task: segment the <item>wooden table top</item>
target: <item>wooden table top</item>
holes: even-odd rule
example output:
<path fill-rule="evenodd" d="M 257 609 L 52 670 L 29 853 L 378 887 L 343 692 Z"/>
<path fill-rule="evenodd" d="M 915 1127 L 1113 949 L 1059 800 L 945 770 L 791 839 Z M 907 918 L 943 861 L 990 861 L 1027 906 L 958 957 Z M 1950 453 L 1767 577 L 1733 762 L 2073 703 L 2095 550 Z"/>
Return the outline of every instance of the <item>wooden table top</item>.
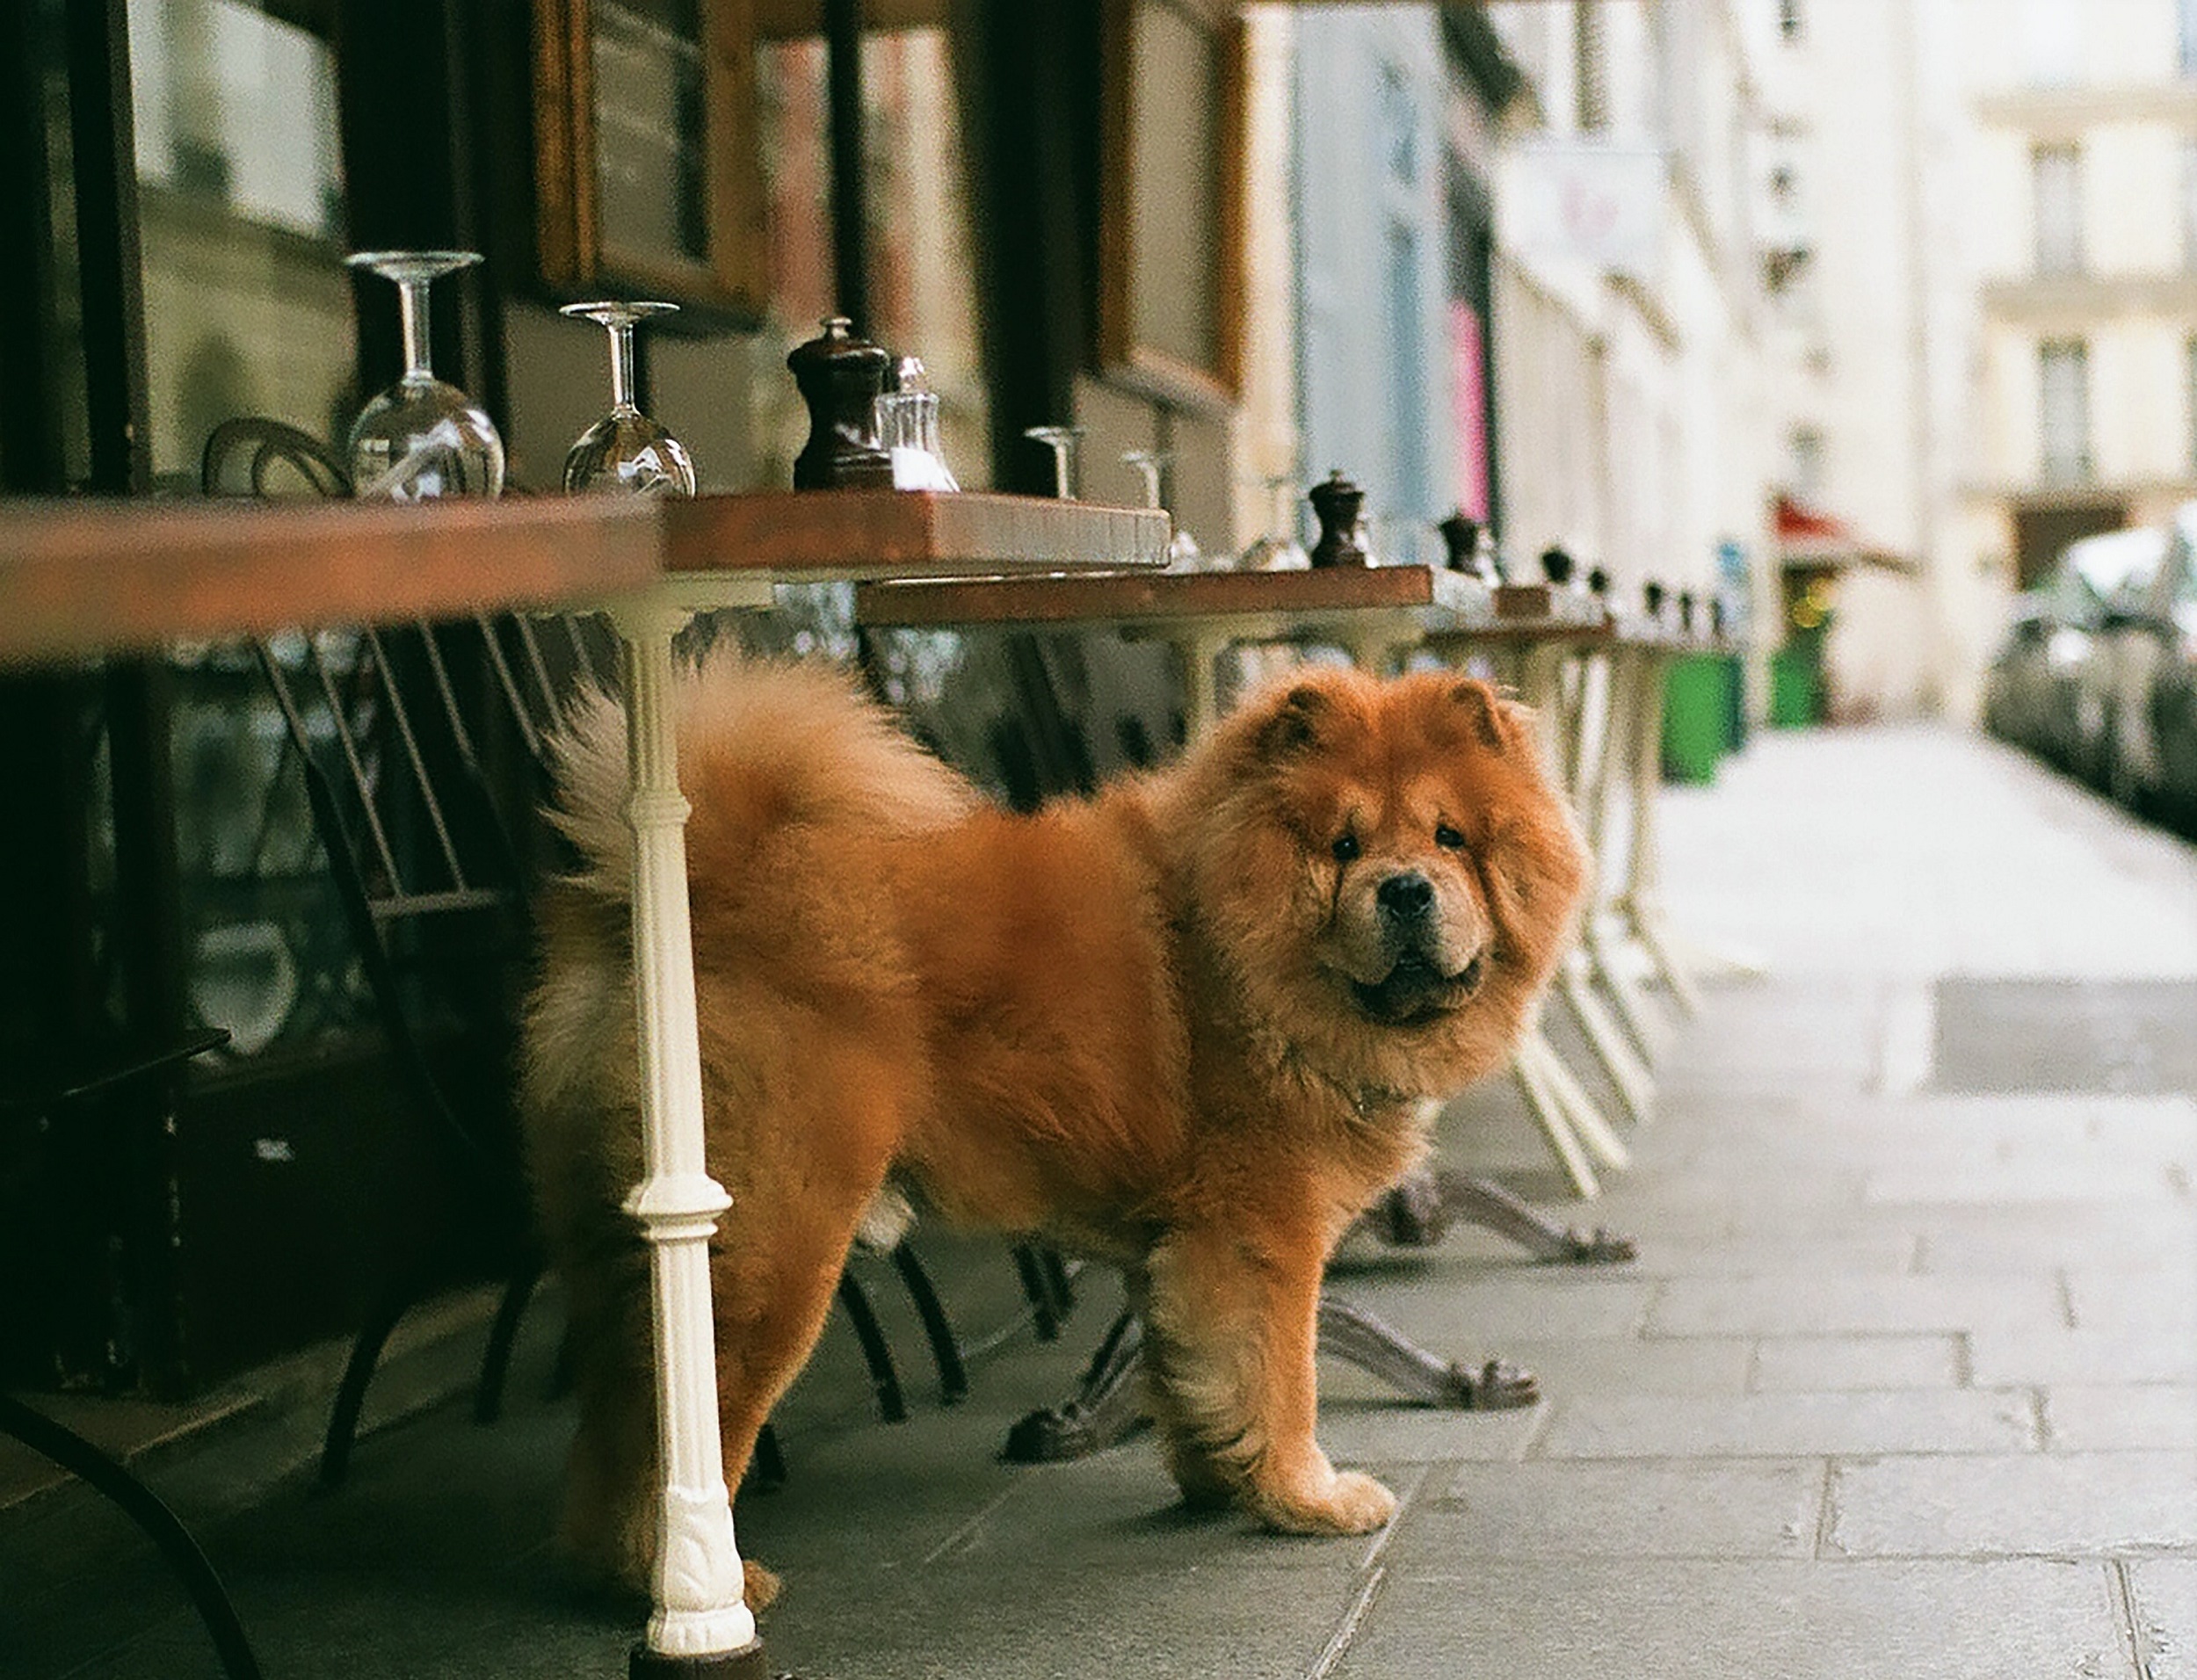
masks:
<path fill-rule="evenodd" d="M 377 623 L 598 599 L 645 586 L 658 576 L 661 539 L 654 510 L 631 502 L 548 499 L 446 502 L 431 508 L 391 503 L 52 500 L 0 501 L 0 663 L 23 663 L 156 647 L 168 641 L 267 634 L 285 627 Z"/>
<path fill-rule="evenodd" d="M 442 500 L 431 506 L 352 502 L 0 500 L 0 666 L 328 625 L 364 625 L 506 610 L 593 605 L 671 585 L 703 600 L 715 580 L 739 586 L 750 605 L 767 604 L 770 583 L 841 577 L 947 576 L 1164 565 L 1170 526 L 1164 512 L 987 494 L 775 492 L 654 503 L 605 496 Z"/>
<path fill-rule="evenodd" d="M 1091 503 L 975 492 L 940 493 L 879 490 L 779 491 L 663 502 L 665 571 L 675 576 L 758 572 L 817 578 L 945 577 L 1164 567 L 1171 532 L 1169 517 L 1159 510 L 1115 508 Z"/>
<path fill-rule="evenodd" d="M 1431 616 L 1461 624 L 1486 620 L 1490 612 L 1486 587 L 1461 575 L 1418 566 L 1310 570 L 1183 572 L 939 583 L 887 583 L 865 585 L 856 591 L 856 619 L 880 627 L 942 627 L 975 625 L 1093 624 L 1162 626 L 1194 620 L 1251 619 L 1281 614 L 1309 621 L 1369 612 L 1422 610 Z"/>

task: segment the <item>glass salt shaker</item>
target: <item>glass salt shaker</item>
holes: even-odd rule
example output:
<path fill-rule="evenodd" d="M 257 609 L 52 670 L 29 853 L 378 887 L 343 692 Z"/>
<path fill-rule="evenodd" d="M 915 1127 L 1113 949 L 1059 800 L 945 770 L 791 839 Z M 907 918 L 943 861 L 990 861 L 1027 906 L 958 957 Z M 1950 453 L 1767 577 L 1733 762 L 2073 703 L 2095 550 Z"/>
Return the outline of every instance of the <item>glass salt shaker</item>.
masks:
<path fill-rule="evenodd" d="M 939 396 L 929 386 L 924 364 L 918 357 L 903 356 L 894 366 L 894 387 L 878 399 L 879 432 L 891 460 L 894 488 L 903 490 L 957 491 L 960 486 L 944 462 L 939 417 Z"/>

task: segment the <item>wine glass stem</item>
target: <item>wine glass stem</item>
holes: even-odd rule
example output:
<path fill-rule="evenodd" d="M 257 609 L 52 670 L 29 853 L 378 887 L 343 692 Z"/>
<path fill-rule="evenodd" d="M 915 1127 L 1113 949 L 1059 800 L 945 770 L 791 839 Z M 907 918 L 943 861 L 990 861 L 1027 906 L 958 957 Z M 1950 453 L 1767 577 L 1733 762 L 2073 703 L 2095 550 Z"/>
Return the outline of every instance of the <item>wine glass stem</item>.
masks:
<path fill-rule="evenodd" d="M 398 280 L 401 326 L 406 366 L 405 379 L 410 380 L 431 377 L 427 282 L 409 279 Z"/>
<path fill-rule="evenodd" d="M 615 321 L 606 324 L 611 342 L 610 364 L 613 405 L 620 409 L 636 407 L 634 391 L 634 344 L 633 323 L 628 321 Z"/>

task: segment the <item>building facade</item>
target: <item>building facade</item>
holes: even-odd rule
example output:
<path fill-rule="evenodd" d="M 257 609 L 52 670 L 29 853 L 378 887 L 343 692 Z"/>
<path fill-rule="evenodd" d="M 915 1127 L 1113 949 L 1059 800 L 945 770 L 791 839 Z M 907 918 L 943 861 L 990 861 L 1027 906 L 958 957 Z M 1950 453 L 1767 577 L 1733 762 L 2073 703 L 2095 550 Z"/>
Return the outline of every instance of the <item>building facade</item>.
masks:
<path fill-rule="evenodd" d="M 2087 532 L 2158 520 L 2197 493 L 2197 6 L 2189 0 L 2025 0 L 2018 8 L 1988 7 L 1971 0 L 1965 34 L 1972 69 L 1981 430 L 1969 492 L 1969 539 L 1978 562 L 2012 587 L 2033 583 L 2069 540 Z"/>

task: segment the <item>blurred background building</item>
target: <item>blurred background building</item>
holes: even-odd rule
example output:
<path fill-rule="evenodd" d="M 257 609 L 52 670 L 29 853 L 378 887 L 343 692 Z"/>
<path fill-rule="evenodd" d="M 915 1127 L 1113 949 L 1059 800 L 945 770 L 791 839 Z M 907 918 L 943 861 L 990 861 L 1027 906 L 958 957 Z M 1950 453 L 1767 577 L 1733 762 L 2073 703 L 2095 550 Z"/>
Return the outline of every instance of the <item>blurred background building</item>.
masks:
<path fill-rule="evenodd" d="M 1964 245 L 1973 250 L 1980 308 L 1976 443 L 1969 484 L 1971 549 L 1978 563 L 2008 584 L 2034 585 L 2069 540 L 2091 532 L 2158 522 L 2197 490 L 2197 6 L 2189 0 L 2092 0 L 2082 6 L 2030 0 L 2010 9 L 1970 2 L 1961 32 L 1976 136 L 1962 181 L 1970 196 Z"/>

